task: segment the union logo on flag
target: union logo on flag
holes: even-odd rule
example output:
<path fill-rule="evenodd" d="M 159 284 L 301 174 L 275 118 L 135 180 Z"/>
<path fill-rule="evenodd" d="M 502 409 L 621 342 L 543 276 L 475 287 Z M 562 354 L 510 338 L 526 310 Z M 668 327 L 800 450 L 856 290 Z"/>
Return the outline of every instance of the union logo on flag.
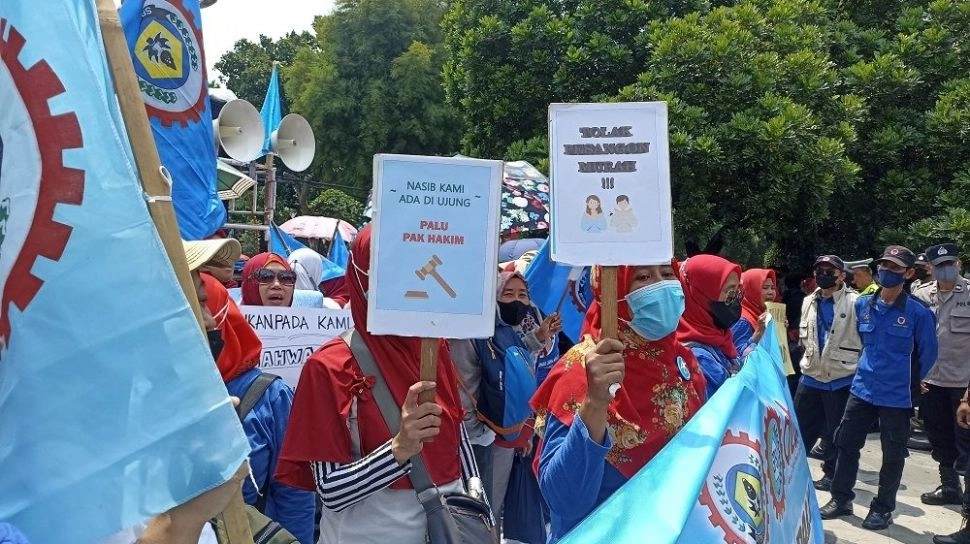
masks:
<path fill-rule="evenodd" d="M 4 104 L 1 116 L 8 120 L 2 125 L 20 127 L 19 131 L 11 133 L 0 132 L 0 346 L 9 345 L 11 334 L 10 312 L 15 308 L 23 313 L 45 282 L 33 268 L 40 257 L 55 261 L 59 260 L 71 235 L 72 228 L 55 220 L 57 204 L 81 204 L 84 187 L 84 171 L 64 166 L 64 151 L 82 147 L 81 129 L 74 112 L 53 114 L 49 101 L 66 91 L 58 76 L 43 59 L 25 67 L 19 59 L 27 39 L 4 19 L 0 19 L 0 104 Z"/>
<path fill-rule="evenodd" d="M 207 87 L 202 44 L 201 24 L 181 0 L 156 0 L 145 3 L 142 11 L 139 31 L 132 47 L 133 63 L 149 116 L 157 119 L 165 126 L 172 126 L 175 122 L 186 127 L 190 122 L 198 122 L 206 106 Z"/>

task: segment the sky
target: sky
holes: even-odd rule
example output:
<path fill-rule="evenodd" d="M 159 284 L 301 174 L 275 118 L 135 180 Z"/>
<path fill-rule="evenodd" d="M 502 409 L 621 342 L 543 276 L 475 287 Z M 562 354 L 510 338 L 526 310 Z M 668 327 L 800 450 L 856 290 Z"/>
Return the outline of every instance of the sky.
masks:
<path fill-rule="evenodd" d="M 275 39 L 281 37 L 293 29 L 298 32 L 305 30 L 312 31 L 313 16 L 329 13 L 333 7 L 333 0 L 218 0 L 214 5 L 202 10 L 203 35 L 209 79 L 214 81 L 218 75 L 213 66 L 222 55 L 232 49 L 234 43 L 239 40 L 245 38 L 255 42 L 261 33 Z M 115 0 L 116 5 L 120 5 L 121 0 Z"/>

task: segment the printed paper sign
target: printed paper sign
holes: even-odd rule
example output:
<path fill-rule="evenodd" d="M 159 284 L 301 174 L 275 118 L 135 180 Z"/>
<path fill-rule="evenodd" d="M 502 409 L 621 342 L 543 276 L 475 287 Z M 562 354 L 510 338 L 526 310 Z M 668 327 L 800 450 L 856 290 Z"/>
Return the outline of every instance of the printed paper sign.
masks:
<path fill-rule="evenodd" d="M 553 104 L 549 108 L 552 224 L 552 256 L 555 261 L 575 265 L 667 264 L 673 256 L 667 115 L 666 102 L 643 103 Z"/>
<path fill-rule="evenodd" d="M 773 302 L 766 302 L 767 309 L 776 324 L 774 328 L 783 360 L 783 370 L 788 377 L 795 374 L 793 363 L 788 347 L 787 333 L 785 324 L 787 319 L 786 308 L 784 304 Z"/>
<path fill-rule="evenodd" d="M 375 155 L 374 218 L 372 235 L 368 329 L 370 333 L 422 337 L 470 338 L 490 337 L 494 330 L 497 272 L 498 221 L 503 167 L 502 161 L 397 155 Z"/>
<path fill-rule="evenodd" d="M 334 309 L 287 307 L 249 306 L 241 306 L 240 309 L 263 343 L 263 348 L 259 366 L 262 370 L 278 375 L 288 384 L 296 388 L 305 361 L 315 351 L 324 344 L 353 326 L 350 309 Z"/>

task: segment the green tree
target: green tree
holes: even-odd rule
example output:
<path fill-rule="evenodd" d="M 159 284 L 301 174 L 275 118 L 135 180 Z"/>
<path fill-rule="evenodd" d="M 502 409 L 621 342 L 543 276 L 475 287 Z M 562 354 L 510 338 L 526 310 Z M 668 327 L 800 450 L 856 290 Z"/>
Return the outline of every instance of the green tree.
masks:
<path fill-rule="evenodd" d="M 353 225 L 359 225 L 362 221 L 362 214 L 365 206 L 358 200 L 338 189 L 325 189 L 317 195 L 315 199 L 309 204 L 311 214 L 322 216 L 331 217 L 344 220 Z"/>
<path fill-rule="evenodd" d="M 265 97 L 274 61 L 286 66 L 292 63 L 298 50 L 305 48 L 314 49 L 316 45 L 313 35 L 306 31 L 298 33 L 291 31 L 280 39 L 274 40 L 264 35 L 260 35 L 257 43 L 244 39 L 237 41 L 232 50 L 224 54 L 214 66 L 220 73 L 218 81 L 236 94 L 239 98 L 248 101 L 260 109 Z M 290 100 L 286 92 L 281 92 L 281 104 L 284 112 L 289 112 Z"/>
<path fill-rule="evenodd" d="M 291 66 L 285 69 L 287 94 L 294 99 L 294 107 L 310 121 L 317 139 L 316 159 L 310 171 L 313 177 L 325 184 L 338 183 L 360 188 L 370 188 L 375 152 L 439 155 L 454 153 L 458 148 L 459 120 L 453 109 L 445 103 L 441 72 L 444 59 L 440 22 L 444 7 L 438 0 L 408 0 L 397 2 L 378 0 L 340 0 L 332 13 L 315 20 L 316 48 L 302 48 Z"/>

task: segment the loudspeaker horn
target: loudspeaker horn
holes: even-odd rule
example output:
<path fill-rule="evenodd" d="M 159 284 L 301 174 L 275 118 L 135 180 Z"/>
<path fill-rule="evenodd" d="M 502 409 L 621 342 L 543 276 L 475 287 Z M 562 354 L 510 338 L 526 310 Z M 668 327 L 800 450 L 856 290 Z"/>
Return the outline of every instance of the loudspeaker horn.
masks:
<path fill-rule="evenodd" d="M 272 133 L 271 140 L 273 153 L 278 155 L 289 169 L 295 172 L 300 172 L 308 168 L 312 161 L 315 153 L 315 140 L 312 129 L 306 119 L 296 114 L 289 114 L 283 117 L 277 130 Z"/>
<path fill-rule="evenodd" d="M 246 162 L 254 160 L 260 156 L 263 148 L 264 140 L 264 130 L 262 120 L 258 111 L 252 104 L 244 100 L 236 99 L 229 101 L 222 107 L 217 119 L 213 121 L 213 127 L 217 150 L 219 145 L 231 158 L 241 161 Z"/>

